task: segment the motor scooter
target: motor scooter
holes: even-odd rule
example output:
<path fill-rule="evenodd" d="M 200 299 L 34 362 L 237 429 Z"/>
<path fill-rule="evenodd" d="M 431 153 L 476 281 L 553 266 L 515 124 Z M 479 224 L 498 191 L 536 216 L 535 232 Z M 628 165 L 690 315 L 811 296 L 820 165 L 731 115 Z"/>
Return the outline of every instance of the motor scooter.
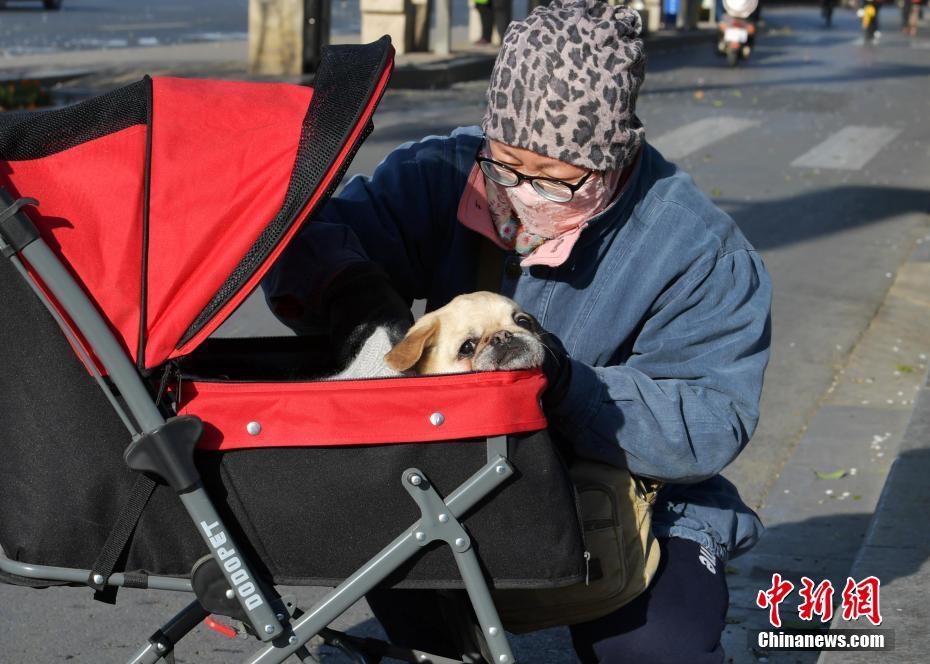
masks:
<path fill-rule="evenodd" d="M 725 14 L 718 23 L 716 50 L 719 55 L 725 56 L 729 66 L 736 67 L 741 59 L 748 59 L 754 46 L 757 27 L 753 15 L 758 7 L 758 0 L 723 0 Z"/>

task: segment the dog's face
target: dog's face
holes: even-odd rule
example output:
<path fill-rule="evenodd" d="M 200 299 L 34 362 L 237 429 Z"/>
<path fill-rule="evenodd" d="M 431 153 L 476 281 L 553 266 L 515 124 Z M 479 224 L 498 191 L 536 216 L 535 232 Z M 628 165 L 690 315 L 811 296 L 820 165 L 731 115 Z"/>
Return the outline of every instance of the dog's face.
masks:
<path fill-rule="evenodd" d="M 525 369 L 542 365 L 545 349 L 538 336 L 538 324 L 513 301 L 505 297 L 487 292 L 477 292 L 458 296 L 445 306 L 422 317 L 408 332 L 404 339 L 385 356 L 386 364 L 396 371 L 410 371 L 420 375 L 463 372 Z"/>

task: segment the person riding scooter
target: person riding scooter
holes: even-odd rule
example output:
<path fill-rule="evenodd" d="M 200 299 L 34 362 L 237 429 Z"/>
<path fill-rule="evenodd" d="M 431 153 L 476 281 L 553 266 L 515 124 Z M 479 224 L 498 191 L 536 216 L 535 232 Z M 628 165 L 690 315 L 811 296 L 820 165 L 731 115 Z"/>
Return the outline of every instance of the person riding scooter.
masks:
<path fill-rule="evenodd" d="M 717 49 L 718 54 L 725 55 L 730 66 L 736 66 L 740 59 L 747 59 L 753 49 L 757 28 L 756 17 L 759 4 L 758 0 L 723 0 L 725 13 L 718 24 Z"/>

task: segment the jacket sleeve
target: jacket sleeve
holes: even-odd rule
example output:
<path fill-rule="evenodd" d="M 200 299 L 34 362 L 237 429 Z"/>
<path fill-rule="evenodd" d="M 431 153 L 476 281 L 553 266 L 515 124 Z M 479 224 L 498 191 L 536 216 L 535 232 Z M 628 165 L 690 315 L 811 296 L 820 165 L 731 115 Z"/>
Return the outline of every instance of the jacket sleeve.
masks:
<path fill-rule="evenodd" d="M 691 271 L 658 302 L 634 342 L 632 355 L 624 365 L 596 368 L 572 359 L 572 378 L 566 397 L 553 411 L 556 426 L 569 438 L 578 454 L 629 468 L 632 472 L 668 482 L 687 483 L 708 479 L 722 470 L 746 445 L 758 420 L 758 405 L 769 352 L 771 285 L 760 257 L 754 251 L 742 249 L 712 258 Z"/>
<path fill-rule="evenodd" d="M 423 297 L 432 278 L 435 257 L 442 254 L 440 247 L 449 233 L 449 220 L 453 219 L 458 201 L 450 192 L 455 191 L 454 137 L 428 137 L 415 143 L 407 143 L 392 151 L 376 169 L 371 177 L 354 176 L 337 196 L 331 199 L 281 255 L 263 282 L 265 295 L 272 309 L 283 322 L 298 330 L 308 326 L 318 312 L 320 297 L 331 280 L 352 263 L 375 261 L 386 271 L 394 287 L 407 301 Z"/>

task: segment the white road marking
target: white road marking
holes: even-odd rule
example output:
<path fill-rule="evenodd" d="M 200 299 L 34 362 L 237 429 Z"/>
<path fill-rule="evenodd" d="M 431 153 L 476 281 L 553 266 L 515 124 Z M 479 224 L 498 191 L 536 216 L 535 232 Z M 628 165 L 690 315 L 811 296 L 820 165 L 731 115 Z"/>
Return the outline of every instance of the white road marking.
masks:
<path fill-rule="evenodd" d="M 848 170 L 859 170 L 899 134 L 901 130 L 888 127 L 875 127 L 850 125 L 843 128 L 792 162 L 792 166 L 802 168 L 818 168 Z"/>
<path fill-rule="evenodd" d="M 742 118 L 726 116 L 714 116 L 693 122 L 658 137 L 650 142 L 668 159 L 680 159 L 716 142 L 759 124 L 759 122 Z"/>

